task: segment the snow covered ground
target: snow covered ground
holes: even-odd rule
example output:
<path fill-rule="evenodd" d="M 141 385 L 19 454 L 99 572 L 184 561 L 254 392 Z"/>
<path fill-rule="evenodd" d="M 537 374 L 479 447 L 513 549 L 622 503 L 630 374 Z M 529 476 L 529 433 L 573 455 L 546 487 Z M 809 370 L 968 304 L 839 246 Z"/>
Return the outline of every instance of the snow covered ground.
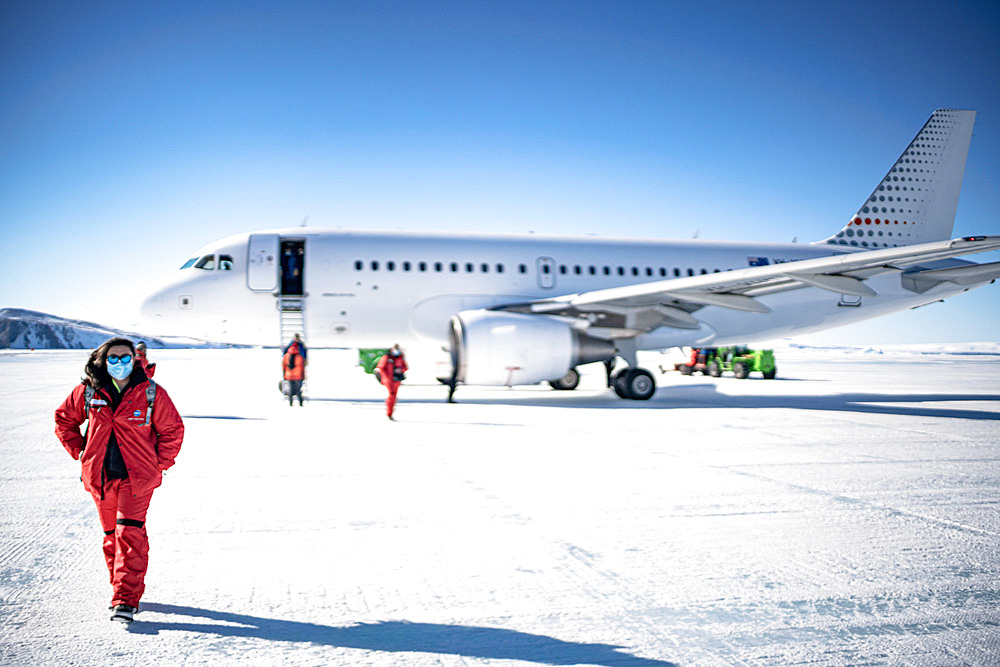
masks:
<path fill-rule="evenodd" d="M 1 664 L 528 665 L 997 665 L 1000 657 L 1000 358 L 991 347 L 970 352 L 780 350 L 778 381 L 656 374 L 661 388 L 649 403 L 622 401 L 602 387 L 603 370 L 589 371 L 579 390 L 459 388 L 456 405 L 446 405 L 442 386 L 414 378 L 402 388 L 395 424 L 384 418 L 381 388 L 345 352 L 312 350 L 307 406 L 290 408 L 279 399 L 277 351 L 269 350 L 156 350 L 157 379 L 174 398 L 188 426 L 184 449 L 152 501 L 148 519 L 151 548 L 147 591 L 137 621 L 127 630 L 107 621 L 108 588 L 95 509 L 78 480 L 78 467 L 53 436 L 52 412 L 81 375 L 86 351 L 0 352 L 0 653 Z M 645 359 L 650 369 L 673 358 L 653 354 Z"/>

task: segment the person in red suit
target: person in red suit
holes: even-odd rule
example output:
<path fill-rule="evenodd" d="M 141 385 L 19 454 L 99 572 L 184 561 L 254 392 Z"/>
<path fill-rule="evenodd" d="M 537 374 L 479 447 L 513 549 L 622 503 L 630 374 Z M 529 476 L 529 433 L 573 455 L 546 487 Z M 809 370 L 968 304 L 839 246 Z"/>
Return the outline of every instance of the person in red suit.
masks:
<path fill-rule="evenodd" d="M 386 413 L 389 420 L 394 420 L 393 414 L 398 388 L 405 376 L 408 367 L 401 349 L 397 343 L 380 360 L 377 367 L 379 379 L 389 392 L 386 401 Z"/>
<path fill-rule="evenodd" d="M 305 375 L 305 358 L 297 342 L 293 341 L 286 350 L 282 358 L 283 376 L 288 383 L 288 393 L 289 405 L 292 406 L 294 397 L 298 397 L 300 408 L 303 404 L 302 385 Z"/>
<path fill-rule="evenodd" d="M 85 376 L 55 412 L 55 432 L 65 449 L 82 464 L 81 481 L 94 500 L 104 534 L 103 549 L 113 591 L 111 602 L 112 619 L 131 622 L 145 588 L 144 580 L 148 564 L 148 539 L 145 524 L 147 512 L 153 492 L 162 482 L 163 472 L 172 466 L 180 450 L 184 434 L 182 419 L 166 391 L 148 379 L 141 366 L 135 363 L 135 348 L 130 340 L 116 337 L 108 340 L 92 352 L 85 368 Z M 81 433 L 83 422 L 88 422 L 87 428 Z"/>
<path fill-rule="evenodd" d="M 148 361 L 147 354 L 147 348 L 144 342 L 140 341 L 135 346 L 135 358 L 138 363 L 146 373 L 147 378 L 151 378 L 155 375 L 156 363 L 152 363 Z"/>

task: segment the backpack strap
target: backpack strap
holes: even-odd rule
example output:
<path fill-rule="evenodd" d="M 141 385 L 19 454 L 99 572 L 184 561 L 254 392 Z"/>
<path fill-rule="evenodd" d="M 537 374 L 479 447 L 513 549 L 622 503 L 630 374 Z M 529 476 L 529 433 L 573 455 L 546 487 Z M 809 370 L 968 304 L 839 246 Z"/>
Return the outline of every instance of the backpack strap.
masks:
<path fill-rule="evenodd" d="M 156 385 L 154 381 L 149 378 L 146 390 L 147 404 L 146 420 L 145 418 L 144 426 L 149 426 L 151 422 L 156 394 Z"/>
<path fill-rule="evenodd" d="M 84 397 L 85 401 L 84 406 L 85 415 L 85 419 L 89 419 L 89 412 L 91 400 L 92 400 L 95 393 L 95 389 L 90 384 L 86 384 Z"/>
<path fill-rule="evenodd" d="M 85 389 L 84 400 L 85 424 L 83 428 L 83 434 L 84 443 L 83 447 L 85 448 L 88 440 L 89 426 L 89 412 L 91 400 L 95 394 L 95 389 L 90 384 L 86 384 Z"/>

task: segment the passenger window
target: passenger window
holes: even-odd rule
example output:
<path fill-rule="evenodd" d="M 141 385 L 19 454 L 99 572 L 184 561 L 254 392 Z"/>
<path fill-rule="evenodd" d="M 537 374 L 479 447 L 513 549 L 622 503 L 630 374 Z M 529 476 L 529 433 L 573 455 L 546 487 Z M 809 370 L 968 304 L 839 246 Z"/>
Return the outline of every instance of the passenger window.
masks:
<path fill-rule="evenodd" d="M 497 264 L 496 267 L 496 272 L 499 273 L 503 273 L 504 271 L 504 265 L 502 264 Z"/>
<path fill-rule="evenodd" d="M 361 271 L 363 267 L 363 262 L 360 260 L 356 260 L 354 265 L 356 271 Z"/>
<path fill-rule="evenodd" d="M 232 270 L 233 264 L 233 260 L 231 256 L 227 255 L 219 255 L 219 270 L 227 271 Z"/>
<path fill-rule="evenodd" d="M 394 271 L 395 267 L 395 262 L 393 261 L 388 261 L 386 264 L 386 269 L 389 271 Z"/>
<path fill-rule="evenodd" d="M 434 268 L 435 272 L 440 272 L 443 270 L 443 266 L 441 262 L 435 262 L 434 264 Z"/>
<path fill-rule="evenodd" d="M 195 266 L 195 268 L 206 270 L 214 270 L 215 264 L 215 255 L 208 255 L 200 259 Z"/>
<path fill-rule="evenodd" d="M 183 269 L 189 268 L 194 265 L 194 263 L 198 260 L 197 256 L 196 258 L 192 258 L 188 260 L 179 268 Z"/>
<path fill-rule="evenodd" d="M 523 274 L 527 273 L 527 266 L 524 264 L 520 264 L 519 267 L 519 272 Z"/>
<path fill-rule="evenodd" d="M 419 262 L 418 267 L 420 272 L 425 272 L 427 269 L 427 263 L 423 261 Z"/>
<path fill-rule="evenodd" d="M 449 266 L 451 272 L 457 272 L 458 270 L 458 264 L 455 262 L 451 262 Z"/>
<path fill-rule="evenodd" d="M 625 271 L 624 267 L 620 266 L 617 267 L 617 272 L 619 276 L 623 276 L 625 275 Z"/>
<path fill-rule="evenodd" d="M 377 261 L 372 261 L 370 266 L 372 271 L 378 271 L 379 267 L 379 262 Z"/>
<path fill-rule="evenodd" d="M 481 266 L 481 272 L 484 273 L 488 273 L 489 269 L 489 265 L 486 263 L 482 263 Z"/>
<path fill-rule="evenodd" d="M 411 269 L 411 262 L 405 260 L 402 264 L 403 270 L 408 273 Z"/>
<path fill-rule="evenodd" d="M 474 272 L 474 265 L 471 263 L 466 263 L 465 266 L 465 272 L 470 273 Z"/>
<path fill-rule="evenodd" d="M 675 268 L 674 267 L 673 272 L 674 277 L 680 277 L 681 275 L 680 269 L 679 268 Z"/>

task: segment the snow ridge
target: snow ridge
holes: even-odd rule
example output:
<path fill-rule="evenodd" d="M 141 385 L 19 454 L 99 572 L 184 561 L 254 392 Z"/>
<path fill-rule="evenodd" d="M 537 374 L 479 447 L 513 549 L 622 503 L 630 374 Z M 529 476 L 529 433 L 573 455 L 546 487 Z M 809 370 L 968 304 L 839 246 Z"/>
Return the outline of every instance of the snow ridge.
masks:
<path fill-rule="evenodd" d="M 111 337 L 120 336 L 136 341 L 144 341 L 149 348 L 183 348 L 230 347 L 234 346 L 184 338 L 164 337 L 152 337 L 137 333 L 118 329 L 83 320 L 74 320 L 32 310 L 16 308 L 2 308 L 0 312 L 0 348 L 17 349 L 94 349 Z"/>

